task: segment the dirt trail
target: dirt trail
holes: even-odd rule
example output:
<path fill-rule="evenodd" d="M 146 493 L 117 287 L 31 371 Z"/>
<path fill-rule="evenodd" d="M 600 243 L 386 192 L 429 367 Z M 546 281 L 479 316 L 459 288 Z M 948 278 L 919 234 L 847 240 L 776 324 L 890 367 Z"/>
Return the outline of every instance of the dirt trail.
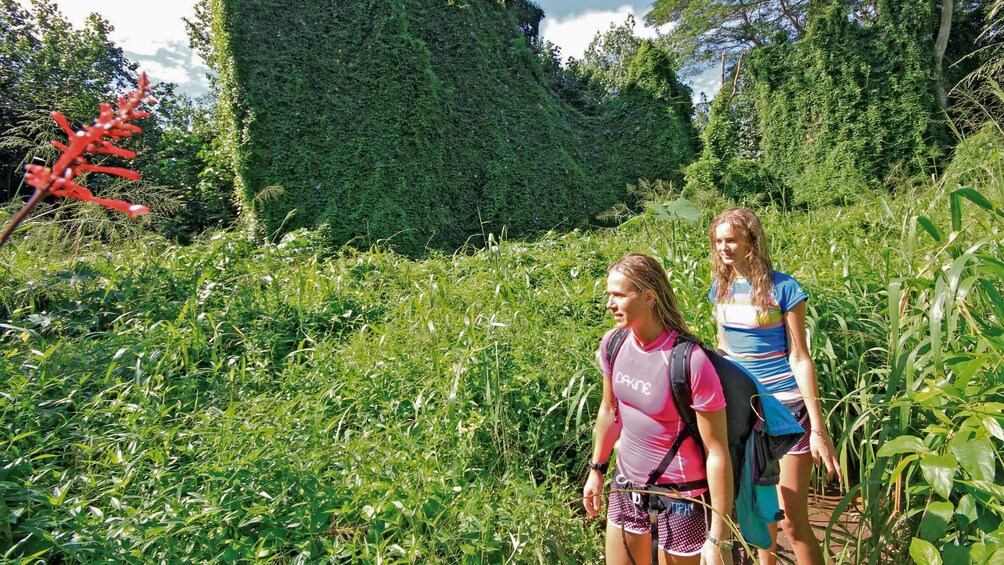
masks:
<path fill-rule="evenodd" d="M 842 494 L 825 494 L 813 492 L 809 498 L 809 512 L 810 522 L 818 540 L 823 543 L 830 519 L 837 505 L 842 498 Z M 844 512 L 840 519 L 835 526 L 831 535 L 830 554 L 835 555 L 840 553 L 844 548 L 846 543 L 855 535 L 859 527 L 859 514 L 852 509 Z M 778 536 L 778 563 L 787 564 L 795 564 L 794 555 L 791 550 L 789 542 L 784 533 L 780 532 Z M 736 563 L 751 564 L 753 560 L 745 559 Z"/>

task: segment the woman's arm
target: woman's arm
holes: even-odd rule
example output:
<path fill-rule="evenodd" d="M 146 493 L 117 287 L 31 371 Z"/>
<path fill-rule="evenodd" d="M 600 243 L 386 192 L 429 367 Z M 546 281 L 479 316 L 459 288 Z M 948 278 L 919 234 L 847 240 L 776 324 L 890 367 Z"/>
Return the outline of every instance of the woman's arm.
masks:
<path fill-rule="evenodd" d="M 808 351 L 805 328 L 806 306 L 805 300 L 800 302 L 783 315 L 789 346 L 789 362 L 806 407 L 810 422 L 812 433 L 810 433 L 810 449 L 813 459 L 817 466 L 822 463 L 826 469 L 828 477 L 834 474 L 842 481 L 841 473 L 835 451 L 825 428 L 825 422 L 820 404 L 817 377 L 813 363 Z"/>
<path fill-rule="evenodd" d="M 707 454 L 706 470 L 712 509 L 711 524 L 707 534 L 719 540 L 731 540 L 735 537 L 725 518 L 731 515 L 733 498 L 733 479 L 732 464 L 728 448 L 726 411 L 723 409 L 712 412 L 696 411 L 697 426 Z M 731 563 L 731 552 L 723 550 L 710 542 L 706 542 L 702 550 L 702 563 Z"/>
<path fill-rule="evenodd" d="M 598 412 L 593 435 L 592 461 L 599 463 L 608 462 L 614 445 L 621 430 L 621 423 L 617 416 L 617 409 L 616 400 L 613 394 L 610 376 L 603 375 L 603 381 L 602 400 Z M 583 504 L 589 516 L 595 517 L 602 507 L 603 475 L 597 469 L 589 469 L 588 474 L 583 490 Z"/>

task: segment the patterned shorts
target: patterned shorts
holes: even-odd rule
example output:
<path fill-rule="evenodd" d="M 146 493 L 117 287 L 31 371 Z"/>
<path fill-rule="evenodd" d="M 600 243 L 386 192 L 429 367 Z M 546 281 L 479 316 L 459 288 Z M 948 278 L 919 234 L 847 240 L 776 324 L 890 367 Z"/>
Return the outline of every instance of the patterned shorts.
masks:
<path fill-rule="evenodd" d="M 680 556 L 690 556 L 699 554 L 705 542 L 710 523 L 711 511 L 709 507 L 709 497 L 706 493 L 695 497 L 702 500 L 705 504 L 683 500 L 673 504 L 671 509 L 659 513 L 658 527 L 659 547 L 665 552 Z M 618 472 L 609 498 L 607 512 L 608 521 L 625 531 L 635 534 L 648 534 L 650 530 L 648 514 L 640 508 L 640 494 L 618 490 L 625 487 L 625 481 Z"/>
<path fill-rule="evenodd" d="M 811 427 L 806 407 L 802 398 L 798 398 L 789 400 L 781 400 L 782 404 L 792 413 L 806 432 L 798 442 L 788 452 L 789 455 L 798 455 L 805 454 L 810 452 L 810 435 L 809 431 Z"/>

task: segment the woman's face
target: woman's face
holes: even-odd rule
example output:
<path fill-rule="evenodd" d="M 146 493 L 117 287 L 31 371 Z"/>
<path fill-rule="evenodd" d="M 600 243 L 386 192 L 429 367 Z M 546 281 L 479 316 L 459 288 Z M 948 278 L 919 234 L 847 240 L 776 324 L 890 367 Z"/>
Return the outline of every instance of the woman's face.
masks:
<path fill-rule="evenodd" d="M 607 276 L 607 292 L 608 296 L 607 309 L 611 311 L 618 328 L 636 327 L 640 321 L 654 319 L 654 312 L 652 306 L 654 299 L 652 291 L 639 292 L 629 280 L 617 270 L 613 270 Z"/>
<path fill-rule="evenodd" d="M 745 274 L 748 256 L 750 251 L 750 247 L 746 239 L 741 237 L 733 228 L 730 223 L 723 223 L 718 225 L 715 231 L 714 241 L 715 249 L 724 264 L 733 267 L 739 274 Z"/>

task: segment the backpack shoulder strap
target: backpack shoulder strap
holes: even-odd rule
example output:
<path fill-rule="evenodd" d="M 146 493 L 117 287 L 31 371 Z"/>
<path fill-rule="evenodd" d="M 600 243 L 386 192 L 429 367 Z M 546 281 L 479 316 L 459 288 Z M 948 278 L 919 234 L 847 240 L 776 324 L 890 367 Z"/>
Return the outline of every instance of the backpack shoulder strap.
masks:
<path fill-rule="evenodd" d="M 623 345 L 631 330 L 622 328 L 614 331 L 607 343 L 605 354 L 608 366 L 612 374 L 614 361 L 620 349 Z"/>
<path fill-rule="evenodd" d="M 676 341 L 670 352 L 669 375 L 671 397 L 683 422 L 683 428 L 658 466 L 650 473 L 649 484 L 655 484 L 675 457 L 683 443 L 688 437 L 694 437 L 698 439 L 698 445 L 703 452 L 703 444 L 700 440 L 696 422 L 696 414 L 691 406 L 693 397 L 691 384 L 690 363 L 690 356 L 694 347 L 700 347 L 700 343 L 693 337 L 682 333 L 677 336 Z M 703 484 L 687 485 L 679 485 L 678 490 L 687 490 L 707 485 L 700 480 Z"/>
<path fill-rule="evenodd" d="M 687 334 L 680 333 L 671 351 L 669 371 L 669 378 L 674 402 L 678 412 L 684 422 L 685 428 L 689 428 L 691 433 L 697 435 L 696 415 L 691 405 L 693 401 L 692 380 L 690 359 L 694 348 L 701 347 L 701 343 L 695 338 Z"/>

